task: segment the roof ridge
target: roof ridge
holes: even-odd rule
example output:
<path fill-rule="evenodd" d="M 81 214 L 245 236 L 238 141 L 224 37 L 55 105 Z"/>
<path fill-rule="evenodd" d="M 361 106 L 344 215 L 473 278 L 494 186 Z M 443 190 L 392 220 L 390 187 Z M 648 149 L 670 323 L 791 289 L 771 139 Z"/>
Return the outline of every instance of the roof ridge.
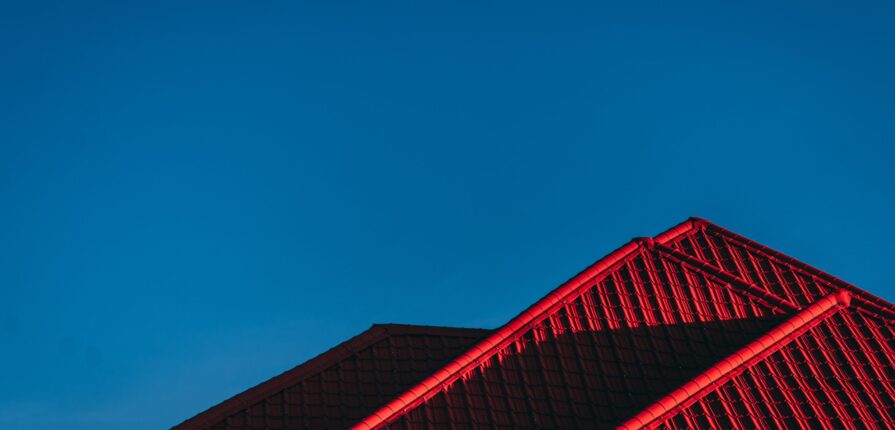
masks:
<path fill-rule="evenodd" d="M 636 238 L 602 258 L 559 286 L 464 353 L 412 388 L 399 396 L 354 426 L 353 429 L 374 429 L 402 412 L 422 402 L 435 393 L 438 388 L 459 378 L 465 370 L 476 366 L 498 351 L 506 343 L 512 340 L 516 333 L 527 328 L 538 318 L 549 313 L 554 307 L 563 305 L 568 296 L 596 277 L 619 264 L 646 247 L 643 241 Z M 653 240 L 665 243 L 696 228 L 699 222 L 689 219 L 656 236 Z"/>
<path fill-rule="evenodd" d="M 405 335 L 420 334 L 448 336 L 479 335 L 489 333 L 493 331 L 492 329 L 442 326 L 405 324 L 385 323 L 376 323 L 370 328 L 381 328 L 385 330 L 388 335 Z"/>
<path fill-rule="evenodd" d="M 697 400 L 753 364 L 787 345 L 790 341 L 838 309 L 851 306 L 852 293 L 843 288 L 818 300 L 762 336 L 720 361 L 691 380 L 654 403 L 618 427 L 625 430 L 642 428 L 671 415 Z"/>

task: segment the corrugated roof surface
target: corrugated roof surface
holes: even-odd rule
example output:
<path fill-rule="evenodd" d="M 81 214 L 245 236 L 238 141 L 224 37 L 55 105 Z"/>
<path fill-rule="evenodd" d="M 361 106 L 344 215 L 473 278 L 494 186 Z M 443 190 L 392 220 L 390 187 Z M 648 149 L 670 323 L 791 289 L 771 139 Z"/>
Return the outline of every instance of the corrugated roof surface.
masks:
<path fill-rule="evenodd" d="M 830 428 L 895 427 L 895 306 L 841 280 L 703 220 L 691 219 L 653 238 L 637 239 L 593 264 L 494 332 L 474 331 L 430 332 L 405 326 L 377 327 L 312 361 L 201 414 L 176 428 L 254 429 L 371 428 L 419 429 L 604 428 L 768 428 L 791 427 Z"/>
<path fill-rule="evenodd" d="M 651 239 L 635 240 L 576 276 L 452 362 L 360 423 L 356 428 L 588 428 L 617 426 L 662 400 L 667 408 L 669 394 L 693 384 L 706 370 L 739 356 L 772 333 L 803 319 L 806 312 L 838 296 L 838 291 L 847 291 L 864 316 L 871 315 L 875 324 L 862 320 L 850 328 L 857 333 L 847 340 L 826 332 L 820 338 L 829 357 L 820 354 L 814 360 L 827 359 L 825 378 L 842 379 L 846 373 L 832 371 L 833 364 L 848 365 L 864 356 L 878 355 L 890 337 L 875 344 L 866 338 L 872 330 L 889 334 L 893 306 L 840 280 L 702 220 L 693 219 Z M 873 408 L 880 412 L 850 413 L 841 417 L 830 414 L 831 400 L 821 422 L 852 423 L 894 423 L 886 411 L 893 393 L 885 390 L 893 364 L 878 357 L 856 380 L 824 387 L 841 402 L 863 402 L 852 409 Z M 700 427 L 730 424 L 719 415 L 748 416 L 719 404 L 706 393 L 705 402 L 715 402 L 699 421 L 684 421 L 678 416 L 656 425 Z M 785 397 L 786 389 L 770 386 L 767 380 L 757 389 L 777 402 L 821 403 L 817 399 Z M 818 355 L 821 347 L 809 350 L 801 336 L 778 353 L 762 358 L 770 363 L 791 348 Z M 850 309 L 825 319 L 802 335 L 814 337 Z M 788 383 L 782 368 L 756 370 L 765 379 Z M 791 416 L 758 409 L 778 425 Z M 674 400 L 702 405 L 693 395 L 678 395 Z M 747 428 L 761 422 L 750 419 L 733 428 Z M 677 405 L 682 417 L 694 410 Z M 888 396 L 888 402 L 871 400 L 873 396 Z M 762 397 L 751 400 L 774 406 Z M 734 379 L 728 385 L 751 383 Z"/>
<path fill-rule="evenodd" d="M 695 258 L 779 297 L 797 305 L 804 306 L 831 292 L 836 287 L 831 285 L 832 279 L 822 279 L 814 274 L 800 269 L 801 264 L 795 265 L 777 258 L 771 254 L 763 252 L 764 248 L 744 239 L 738 237 L 716 226 L 706 223 L 703 228 L 694 230 L 690 235 L 682 236 L 669 244 L 670 247 Z"/>
<path fill-rule="evenodd" d="M 233 430 L 246 429 L 311 429 L 347 428 L 426 377 L 488 334 L 489 330 L 383 324 L 379 324 L 307 362 L 236 396 L 174 427 L 178 430 L 209 429 Z"/>
<path fill-rule="evenodd" d="M 688 400 L 662 419 L 649 423 L 649 428 L 731 428 L 735 429 L 784 426 L 790 428 L 891 428 L 895 422 L 895 365 L 893 351 L 893 332 L 890 324 L 857 308 L 847 308 L 831 314 L 763 359 L 725 376 L 716 388 Z"/>

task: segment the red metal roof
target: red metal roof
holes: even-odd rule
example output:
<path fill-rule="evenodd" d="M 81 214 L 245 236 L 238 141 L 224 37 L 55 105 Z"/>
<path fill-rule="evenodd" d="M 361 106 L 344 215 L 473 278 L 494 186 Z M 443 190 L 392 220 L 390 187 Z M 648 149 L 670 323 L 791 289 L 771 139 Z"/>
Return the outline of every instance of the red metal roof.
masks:
<path fill-rule="evenodd" d="M 793 324 L 846 292 L 854 303 L 889 327 L 893 313 L 892 305 L 831 276 L 703 220 L 691 219 L 652 239 L 641 239 L 632 241 L 574 277 L 449 364 L 359 423 L 355 428 L 442 428 L 471 426 L 486 428 L 587 428 L 616 426 L 660 404 L 695 402 L 696 394 L 690 392 L 706 371 L 736 364 L 738 372 L 748 368 L 742 351 L 756 348 L 754 342 L 787 343 Z M 767 414 L 764 422 L 785 422 L 786 415 Z M 829 422 L 849 422 L 847 417 L 826 415 Z M 893 393 L 867 389 L 867 393 L 888 395 L 891 400 Z M 885 370 L 895 371 L 892 361 L 884 361 Z M 723 422 L 717 421 L 689 421 L 703 425 Z M 723 408 L 714 415 L 732 412 Z M 868 338 L 854 344 L 867 345 Z"/>
<path fill-rule="evenodd" d="M 843 289 L 818 301 L 801 311 L 785 322 L 708 369 L 639 413 L 619 427 L 625 429 L 634 429 L 648 427 L 667 418 L 674 416 L 688 405 L 705 397 L 707 393 L 728 381 L 743 369 L 750 367 L 779 350 L 807 330 L 841 307 L 847 307 L 851 301 L 851 294 Z"/>
<path fill-rule="evenodd" d="M 765 339 L 759 354 L 744 351 L 661 400 L 626 423 L 625 428 L 728 428 L 739 429 L 764 427 L 809 428 L 892 428 L 895 420 L 895 356 L 892 349 L 895 338 L 891 322 L 881 319 L 861 303 L 834 298 L 843 294 L 837 293 L 819 301 L 793 318 L 792 325 L 780 329 L 796 329 L 781 339 Z"/>
<path fill-rule="evenodd" d="M 294 368 L 233 397 L 174 427 L 175 430 L 281 428 L 297 429 L 312 428 L 347 428 L 421 380 L 488 334 L 490 330 L 389 324 L 377 324 L 364 332 L 301 365 Z"/>
<path fill-rule="evenodd" d="M 895 306 L 836 278 L 701 219 L 691 219 L 653 238 L 636 239 L 584 270 L 495 331 L 460 350 L 387 398 L 371 402 L 342 421 L 274 421 L 269 408 L 278 401 L 269 399 L 265 410 L 254 410 L 238 402 L 244 416 L 256 416 L 255 425 L 232 419 L 233 407 L 218 406 L 232 417 L 218 428 L 335 428 L 354 425 L 356 429 L 390 428 L 413 429 L 468 428 L 696 428 L 719 427 L 743 428 L 793 426 L 827 428 L 894 427 L 895 419 Z M 348 380 L 338 371 L 332 377 L 339 391 L 354 392 L 354 385 L 369 382 L 360 377 Z M 274 399 L 269 393 L 248 396 L 256 406 L 259 398 Z M 327 417 L 338 412 L 334 409 L 322 414 Z M 334 402 L 343 394 L 331 393 Z"/>

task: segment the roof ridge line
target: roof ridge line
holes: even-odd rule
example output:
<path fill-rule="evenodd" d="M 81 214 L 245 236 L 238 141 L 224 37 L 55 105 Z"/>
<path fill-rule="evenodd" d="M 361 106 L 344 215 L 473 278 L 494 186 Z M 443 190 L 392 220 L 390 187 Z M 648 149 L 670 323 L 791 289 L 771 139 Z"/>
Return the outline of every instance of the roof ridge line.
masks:
<path fill-rule="evenodd" d="M 412 388 L 406 391 L 352 427 L 356 430 L 374 429 L 388 422 L 402 412 L 419 404 L 435 394 L 436 389 L 457 379 L 468 369 L 476 366 L 496 352 L 512 339 L 516 333 L 529 327 L 535 319 L 544 315 L 555 306 L 563 304 L 570 294 L 644 247 L 636 238 L 592 264 L 533 304 L 481 341 Z M 694 229 L 697 224 L 693 219 L 689 219 L 656 236 L 656 240 L 664 243 L 673 239 Z"/>
<path fill-rule="evenodd" d="M 686 220 L 671 228 L 657 235 L 653 239 L 654 241 L 663 245 L 688 232 L 695 229 L 702 229 L 707 222 L 701 218 L 691 217 Z"/>
<path fill-rule="evenodd" d="M 822 298 L 760 337 L 722 360 L 643 410 L 622 424 L 617 428 L 626 430 L 644 428 L 655 422 L 667 417 L 697 400 L 704 394 L 724 383 L 752 364 L 786 346 L 790 341 L 840 307 L 847 307 L 851 305 L 852 293 L 845 289 L 841 289 Z"/>
<path fill-rule="evenodd" d="M 745 280 L 736 275 L 705 261 L 686 254 L 664 245 L 656 243 L 654 246 L 657 251 L 666 255 L 676 260 L 682 264 L 692 266 L 696 269 L 706 272 L 713 277 L 729 284 L 738 284 L 745 293 L 754 297 L 770 307 L 786 311 L 798 311 L 800 307 L 786 299 L 759 287 L 753 283 Z"/>
<path fill-rule="evenodd" d="M 379 328 L 385 330 L 387 335 L 411 335 L 416 334 L 431 335 L 453 337 L 462 337 L 466 335 L 485 334 L 493 331 L 493 329 L 462 327 L 439 326 L 391 323 L 376 323 L 370 328 Z"/>

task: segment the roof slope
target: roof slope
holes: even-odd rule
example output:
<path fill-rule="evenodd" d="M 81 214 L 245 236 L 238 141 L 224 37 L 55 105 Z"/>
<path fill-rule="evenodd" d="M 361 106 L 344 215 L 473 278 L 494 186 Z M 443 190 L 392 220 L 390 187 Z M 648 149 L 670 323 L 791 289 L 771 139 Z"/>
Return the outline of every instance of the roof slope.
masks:
<path fill-rule="evenodd" d="M 782 325 L 778 331 L 792 330 L 776 341 L 768 339 L 750 350 L 744 349 L 649 407 L 625 423 L 624 428 L 751 428 L 775 426 L 810 428 L 891 428 L 895 420 L 895 333 L 891 323 L 863 302 L 850 300 L 851 293 L 842 290 L 816 302 L 793 318 L 789 326 Z"/>
<path fill-rule="evenodd" d="M 723 368 L 747 374 L 758 366 L 769 366 L 792 345 L 818 362 L 810 369 L 828 369 L 836 380 L 846 376 L 830 369 L 832 363 L 851 365 L 857 356 L 876 357 L 871 367 L 855 370 L 854 384 L 840 381 L 838 394 L 849 396 L 813 416 L 849 419 L 892 423 L 888 403 L 869 399 L 874 395 L 893 395 L 888 389 L 895 366 L 878 355 L 895 347 L 891 342 L 892 305 L 831 276 L 707 222 L 693 218 L 652 239 L 638 239 L 626 245 L 574 277 L 475 346 L 359 423 L 355 428 L 441 428 L 474 426 L 493 428 L 588 428 L 613 426 L 663 405 L 660 417 L 649 417 L 651 425 L 703 427 L 723 422 L 721 414 L 739 417 L 763 414 L 783 420 L 797 415 L 774 405 L 782 401 L 805 406 L 815 401 L 785 397 L 798 381 L 777 381 L 771 367 L 758 372 L 766 381 L 742 380 L 733 372 L 724 384 L 743 386 L 742 396 L 751 395 L 738 412 L 710 403 L 716 396 L 733 395 L 706 385 L 697 393 L 680 394 L 680 389 L 691 390 L 697 381 L 720 383 L 705 376 L 705 372 Z M 850 326 L 852 336 L 839 339 L 819 330 L 841 330 L 843 325 L 827 326 L 838 318 L 859 318 L 855 310 L 841 311 L 839 299 L 845 297 L 875 323 Z M 857 412 L 842 406 L 846 399 L 885 412 Z M 770 341 L 779 352 L 765 348 L 745 359 L 743 354 Z M 685 406 L 702 407 L 704 421 L 692 421 L 695 412 Z M 764 403 L 778 409 L 762 410 L 756 403 Z M 868 331 L 876 330 L 883 337 L 869 338 Z M 751 400 L 752 415 L 743 412 Z M 791 385 L 774 389 L 771 382 Z M 801 324 L 808 314 L 812 325 Z M 830 307 L 818 314 L 820 304 Z"/>
<path fill-rule="evenodd" d="M 254 429 L 347 428 L 421 380 L 486 336 L 490 330 L 385 324 L 379 324 L 309 361 L 237 395 L 174 427 L 175 430 L 218 429 Z"/>

